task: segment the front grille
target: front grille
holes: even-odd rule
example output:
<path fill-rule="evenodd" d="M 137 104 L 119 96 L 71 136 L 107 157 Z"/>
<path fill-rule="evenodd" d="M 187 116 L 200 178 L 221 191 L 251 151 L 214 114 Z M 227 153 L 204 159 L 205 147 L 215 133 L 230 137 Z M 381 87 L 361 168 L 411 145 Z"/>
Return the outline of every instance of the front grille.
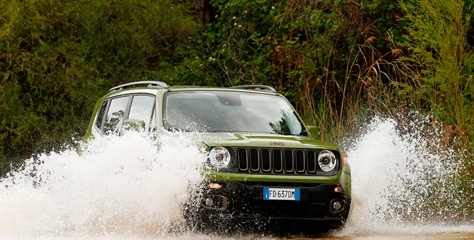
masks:
<path fill-rule="evenodd" d="M 237 164 L 240 172 L 250 173 L 273 174 L 283 174 L 306 175 L 314 175 L 318 173 L 318 168 L 317 161 L 319 150 L 309 149 L 295 149 L 273 148 L 239 148 L 236 150 L 237 156 Z"/>

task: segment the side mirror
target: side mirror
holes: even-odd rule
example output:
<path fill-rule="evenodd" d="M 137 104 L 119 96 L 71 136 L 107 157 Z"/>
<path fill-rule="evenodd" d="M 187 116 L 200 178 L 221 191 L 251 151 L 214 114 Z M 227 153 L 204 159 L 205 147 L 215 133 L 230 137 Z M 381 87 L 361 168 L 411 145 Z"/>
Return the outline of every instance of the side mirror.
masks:
<path fill-rule="evenodd" d="M 320 135 L 319 128 L 316 126 L 307 126 L 307 129 L 312 138 L 316 139 L 320 139 Z"/>
<path fill-rule="evenodd" d="M 143 120 L 129 119 L 128 119 L 123 121 L 122 129 L 125 131 L 131 131 L 129 130 L 136 131 L 140 131 L 138 132 L 145 131 L 145 123 Z"/>

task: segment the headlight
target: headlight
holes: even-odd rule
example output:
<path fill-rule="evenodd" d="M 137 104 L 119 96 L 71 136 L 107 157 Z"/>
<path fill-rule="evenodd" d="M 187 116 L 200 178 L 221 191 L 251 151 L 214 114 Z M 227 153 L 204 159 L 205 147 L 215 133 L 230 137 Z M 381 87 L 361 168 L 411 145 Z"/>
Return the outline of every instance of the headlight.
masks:
<path fill-rule="evenodd" d="M 335 156 L 334 153 L 328 150 L 323 150 L 319 153 L 318 158 L 318 164 L 322 171 L 326 172 L 330 172 L 335 169 L 337 161 Z"/>
<path fill-rule="evenodd" d="M 214 147 L 209 153 L 209 158 L 211 166 L 212 166 L 218 169 L 220 168 L 224 168 L 228 166 L 230 162 L 231 158 L 229 151 L 226 148 L 222 147 Z"/>

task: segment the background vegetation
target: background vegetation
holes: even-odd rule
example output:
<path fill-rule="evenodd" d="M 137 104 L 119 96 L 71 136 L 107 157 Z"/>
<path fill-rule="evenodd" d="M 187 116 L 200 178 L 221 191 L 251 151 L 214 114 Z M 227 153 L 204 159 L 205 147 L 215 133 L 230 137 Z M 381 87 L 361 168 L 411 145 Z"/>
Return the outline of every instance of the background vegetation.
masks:
<path fill-rule="evenodd" d="M 358 126 L 376 113 L 399 119 L 400 131 L 409 131 L 409 119 L 421 116 L 430 116 L 426 121 L 427 128 L 436 130 L 431 137 L 442 147 L 454 146 L 467 151 L 458 184 L 459 190 L 468 194 L 467 204 L 474 202 L 474 164 L 471 156 L 474 151 L 474 36 L 474 0 L 378 0 L 356 1 L 326 0 L 96 0 L 0 0 L 0 103 L 0 172 L 6 173 L 11 165 L 42 151 L 60 150 L 64 144 L 72 143 L 83 134 L 96 99 L 114 85 L 136 80 L 159 79 L 173 85 L 180 84 L 227 86 L 242 84 L 267 84 L 275 87 L 292 101 L 307 123 L 319 126 L 322 139 L 338 142 L 358 130 Z"/>

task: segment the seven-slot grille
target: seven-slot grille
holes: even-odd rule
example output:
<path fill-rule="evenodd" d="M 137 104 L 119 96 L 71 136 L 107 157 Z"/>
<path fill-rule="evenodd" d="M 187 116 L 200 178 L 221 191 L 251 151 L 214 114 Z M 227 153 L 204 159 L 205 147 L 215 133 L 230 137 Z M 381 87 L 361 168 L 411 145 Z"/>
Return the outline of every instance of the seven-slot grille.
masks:
<path fill-rule="evenodd" d="M 314 175 L 319 171 L 317 162 L 319 150 L 309 149 L 296 149 L 274 148 L 236 148 L 237 158 L 237 164 L 240 172 L 255 173 L 282 174 L 309 175 L 308 174 Z"/>

